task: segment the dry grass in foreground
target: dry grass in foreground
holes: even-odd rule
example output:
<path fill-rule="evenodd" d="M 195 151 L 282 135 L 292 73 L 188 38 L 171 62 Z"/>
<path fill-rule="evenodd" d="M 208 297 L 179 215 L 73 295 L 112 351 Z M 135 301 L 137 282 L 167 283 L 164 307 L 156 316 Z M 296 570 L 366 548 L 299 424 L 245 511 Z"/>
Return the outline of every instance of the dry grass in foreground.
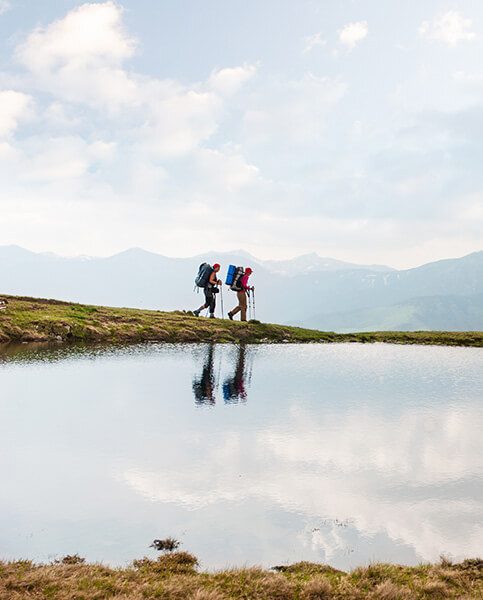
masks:
<path fill-rule="evenodd" d="M 389 600 L 419 598 L 438 599 L 445 598 L 474 599 L 483 598 L 483 560 L 471 559 L 455 565 L 444 559 L 438 564 L 413 567 L 385 564 L 375 564 L 346 573 L 324 565 L 305 562 L 286 567 L 278 567 L 276 572 L 255 568 L 235 569 L 209 573 L 199 572 L 197 559 L 186 551 L 162 555 L 158 560 L 143 559 L 135 561 L 130 567 L 115 569 L 98 564 L 90 565 L 74 555 L 49 565 L 36 565 L 29 561 L 0 562 L 0 599 L 5 600 L 110 600 L 147 600 L 151 599 L 180 600 L 226 600 L 230 599 L 257 600 L 292 600 L 353 599 L 366 598 Z"/>

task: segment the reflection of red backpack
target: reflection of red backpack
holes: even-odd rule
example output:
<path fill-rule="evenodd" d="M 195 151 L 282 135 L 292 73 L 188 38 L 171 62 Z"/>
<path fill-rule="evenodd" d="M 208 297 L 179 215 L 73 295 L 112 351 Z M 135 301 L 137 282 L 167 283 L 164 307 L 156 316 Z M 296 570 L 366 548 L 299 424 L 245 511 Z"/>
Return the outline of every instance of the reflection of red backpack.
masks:
<path fill-rule="evenodd" d="M 233 281 L 230 287 L 231 290 L 236 291 L 242 291 L 241 280 L 241 279 L 245 273 L 245 272 L 243 267 L 237 267 L 235 272 L 234 274 Z"/>

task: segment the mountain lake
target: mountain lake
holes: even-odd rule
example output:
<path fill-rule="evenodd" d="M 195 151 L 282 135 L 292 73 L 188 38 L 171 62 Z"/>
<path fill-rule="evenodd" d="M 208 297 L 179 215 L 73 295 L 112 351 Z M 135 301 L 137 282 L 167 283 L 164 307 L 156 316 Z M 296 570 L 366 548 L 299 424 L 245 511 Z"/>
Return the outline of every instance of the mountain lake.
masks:
<path fill-rule="evenodd" d="M 0 546 L 2 558 L 47 561 L 75 552 L 91 561 L 121 566 L 143 556 L 157 556 L 150 544 L 153 539 L 173 536 L 207 568 L 261 564 L 266 567 L 305 560 L 328 563 L 343 570 L 377 561 L 411 564 L 437 560 L 441 554 L 457 559 L 480 555 L 483 547 L 483 349 L 367 344 L 234 346 L 148 344 L 117 348 L 61 348 L 9 347 L 0 353 L 0 462 L 3 478 L 0 494 Z"/>

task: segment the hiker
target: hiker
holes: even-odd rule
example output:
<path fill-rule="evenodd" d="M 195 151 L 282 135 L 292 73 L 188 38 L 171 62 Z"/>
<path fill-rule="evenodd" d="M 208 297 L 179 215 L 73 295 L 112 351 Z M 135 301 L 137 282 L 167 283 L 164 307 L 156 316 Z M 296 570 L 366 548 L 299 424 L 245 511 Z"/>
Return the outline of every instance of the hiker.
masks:
<path fill-rule="evenodd" d="M 231 287 L 237 292 L 238 306 L 231 310 L 228 314 L 229 319 L 232 320 L 235 315 L 239 312 L 241 313 L 241 321 L 247 321 L 247 296 L 253 288 L 249 287 L 248 282 L 249 278 L 253 271 L 249 266 L 244 271 L 244 273 L 235 284 L 235 288 Z"/>
<path fill-rule="evenodd" d="M 216 401 L 215 390 L 214 357 L 214 345 L 211 343 L 206 354 L 201 377 L 194 379 L 192 385 L 196 405 L 214 405 Z"/>
<path fill-rule="evenodd" d="M 246 384 L 247 376 L 245 361 L 246 355 L 246 346 L 242 343 L 238 348 L 238 354 L 235 371 L 233 375 L 226 378 L 223 384 L 223 396 L 225 404 L 236 404 L 240 402 L 246 402 L 247 400 Z M 248 375 L 249 380 L 250 375 Z"/>
<path fill-rule="evenodd" d="M 200 266 L 199 274 L 196 281 L 198 286 L 203 288 L 205 297 L 205 303 L 198 309 L 192 312 L 198 318 L 202 310 L 209 308 L 210 318 L 215 318 L 216 295 L 219 291 L 218 286 L 222 284 L 222 281 L 217 278 L 216 275 L 220 269 L 220 264 L 216 263 L 211 266 L 205 263 Z"/>

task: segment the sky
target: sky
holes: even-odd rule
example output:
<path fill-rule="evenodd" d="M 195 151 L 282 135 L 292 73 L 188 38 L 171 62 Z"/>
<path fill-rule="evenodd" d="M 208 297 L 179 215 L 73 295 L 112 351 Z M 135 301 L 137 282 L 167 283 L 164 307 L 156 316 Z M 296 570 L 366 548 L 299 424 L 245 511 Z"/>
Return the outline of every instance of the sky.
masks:
<path fill-rule="evenodd" d="M 0 245 L 17 244 L 35 251 L 50 251 L 65 255 L 109 255 L 134 246 L 171 256 L 188 256 L 212 250 L 245 249 L 260 258 L 283 259 L 310 252 L 355 262 L 382 263 L 404 268 L 483 249 L 483 38 L 483 4 L 475 0 L 407 0 L 204 0 L 126 0 L 83 3 L 71 0 L 0 0 Z"/>

